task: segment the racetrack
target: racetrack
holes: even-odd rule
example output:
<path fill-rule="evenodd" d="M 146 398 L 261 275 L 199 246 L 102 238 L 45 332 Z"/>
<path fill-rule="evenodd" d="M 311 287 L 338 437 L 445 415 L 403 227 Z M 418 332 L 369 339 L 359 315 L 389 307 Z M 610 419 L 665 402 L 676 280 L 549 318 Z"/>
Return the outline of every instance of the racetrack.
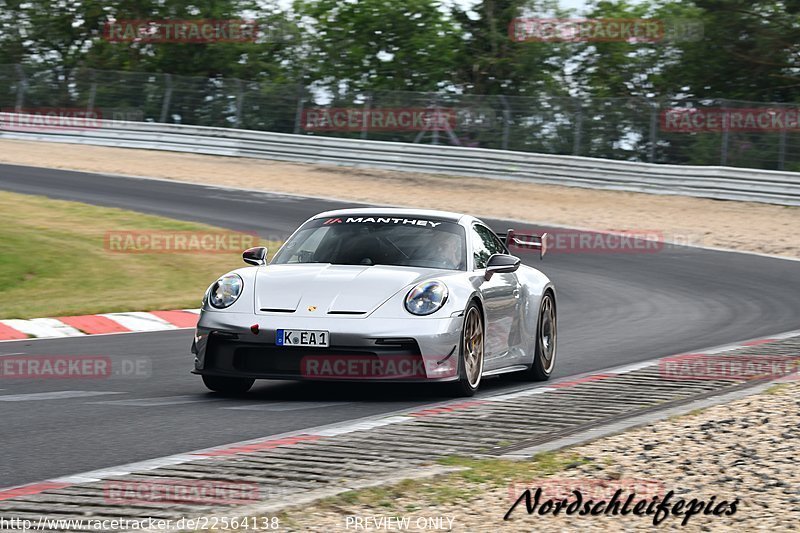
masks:
<path fill-rule="evenodd" d="M 115 360 L 147 356 L 152 363 L 152 378 L 68 381 L 0 380 L 0 414 L 4 423 L 1 447 L 0 486 L 9 486 L 333 422 L 382 413 L 442 399 L 433 387 L 260 382 L 245 399 L 227 400 L 208 395 L 198 377 L 189 375 L 191 331 L 178 331 L 0 343 L 0 357 L 6 354 L 35 354 L 106 355 Z M 559 291 L 559 359 L 555 376 L 565 376 L 795 329 L 800 325 L 800 262 L 692 248 L 668 246 L 658 253 L 554 254 L 541 263 L 532 254 L 521 254 L 526 263 L 536 265 L 553 278 Z M 124 208 L 273 236 L 285 236 L 307 217 L 323 210 L 357 205 L 323 200 L 215 188 L 175 182 L 123 178 L 26 167 L 0 166 L 0 189 Z M 509 379 L 486 381 L 483 394 L 521 385 Z M 39 392 L 84 390 L 70 398 L 30 396 Z M 487 220 L 497 231 L 521 224 Z M 43 254 L 42 261 L 58 261 Z M 118 393 L 88 396 L 97 392 Z"/>

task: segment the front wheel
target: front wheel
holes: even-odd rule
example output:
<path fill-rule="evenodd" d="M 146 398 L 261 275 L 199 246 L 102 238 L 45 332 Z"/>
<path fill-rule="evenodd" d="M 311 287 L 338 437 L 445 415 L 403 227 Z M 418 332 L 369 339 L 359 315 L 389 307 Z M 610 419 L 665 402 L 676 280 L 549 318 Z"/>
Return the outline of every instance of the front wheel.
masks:
<path fill-rule="evenodd" d="M 483 371 L 484 361 L 484 333 L 483 320 L 477 304 L 473 302 L 468 306 L 465 316 L 460 349 L 459 372 L 459 379 L 452 384 L 454 394 L 458 396 L 473 396 L 479 387 Z"/>
<path fill-rule="evenodd" d="M 202 378 L 206 387 L 212 391 L 230 395 L 242 394 L 248 391 L 254 383 L 255 379 L 247 378 L 241 378 L 203 375 Z"/>
<path fill-rule="evenodd" d="M 547 381 L 550 377 L 555 365 L 557 342 L 557 317 L 555 303 L 552 293 L 548 292 L 543 296 L 540 308 L 538 322 L 536 343 L 534 357 L 530 368 L 524 372 L 524 378 L 535 381 Z"/>

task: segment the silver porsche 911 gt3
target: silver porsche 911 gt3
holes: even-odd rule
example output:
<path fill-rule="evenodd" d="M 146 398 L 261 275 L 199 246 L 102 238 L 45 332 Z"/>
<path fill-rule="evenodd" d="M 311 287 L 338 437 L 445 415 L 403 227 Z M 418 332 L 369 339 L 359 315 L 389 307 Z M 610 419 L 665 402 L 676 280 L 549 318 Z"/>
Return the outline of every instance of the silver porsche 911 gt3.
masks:
<path fill-rule="evenodd" d="M 516 371 L 533 380 L 548 380 L 555 365 L 557 330 L 555 290 L 547 276 L 510 255 L 508 247 L 534 249 L 545 254 L 543 236 L 499 235 L 475 217 L 450 212 L 388 208 L 335 210 L 312 217 L 293 233 L 268 264 L 266 248 L 251 248 L 242 255 L 248 266 L 223 275 L 206 290 L 192 350 L 195 370 L 211 390 L 230 394 L 248 391 L 256 379 L 423 381 L 447 382 L 456 395 L 474 395 L 484 376 Z"/>

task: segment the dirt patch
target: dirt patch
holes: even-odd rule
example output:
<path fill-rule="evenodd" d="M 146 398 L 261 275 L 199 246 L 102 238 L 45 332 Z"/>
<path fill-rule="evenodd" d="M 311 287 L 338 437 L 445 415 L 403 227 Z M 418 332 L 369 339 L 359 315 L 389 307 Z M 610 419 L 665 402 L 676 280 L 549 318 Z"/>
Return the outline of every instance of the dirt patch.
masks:
<path fill-rule="evenodd" d="M 164 178 L 176 180 L 375 203 L 453 210 L 485 217 L 516 219 L 533 223 L 562 225 L 600 230 L 660 232 L 667 241 L 789 256 L 800 258 L 800 208 L 753 203 L 586 189 L 510 181 L 319 165 L 289 163 L 251 159 L 63 144 L 0 140 L 0 162 L 14 164 Z"/>

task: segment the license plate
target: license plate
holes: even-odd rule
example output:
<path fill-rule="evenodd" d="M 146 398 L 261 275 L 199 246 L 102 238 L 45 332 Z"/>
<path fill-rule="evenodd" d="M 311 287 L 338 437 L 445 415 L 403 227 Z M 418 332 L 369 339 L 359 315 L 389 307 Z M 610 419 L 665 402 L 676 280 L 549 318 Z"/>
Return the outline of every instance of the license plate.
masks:
<path fill-rule="evenodd" d="M 305 330 L 290 330 L 278 329 L 276 333 L 276 345 L 281 346 L 329 347 L 329 335 L 328 331 Z"/>

